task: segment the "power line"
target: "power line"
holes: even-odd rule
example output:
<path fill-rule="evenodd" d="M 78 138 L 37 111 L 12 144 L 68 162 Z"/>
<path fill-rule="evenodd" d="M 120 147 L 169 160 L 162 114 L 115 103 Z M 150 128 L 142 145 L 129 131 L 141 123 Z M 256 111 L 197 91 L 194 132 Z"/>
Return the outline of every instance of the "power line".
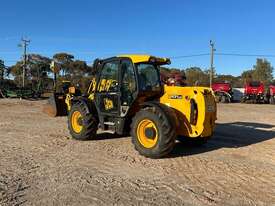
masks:
<path fill-rule="evenodd" d="M 216 55 L 223 56 L 233 56 L 248 57 L 275 57 L 275 55 L 273 54 L 249 54 L 233 53 L 215 53 Z"/>
<path fill-rule="evenodd" d="M 204 56 L 208 56 L 211 54 L 209 53 L 203 53 L 201 54 L 193 54 L 189 55 L 175 56 L 170 57 L 170 59 L 175 59 L 188 58 L 195 57 Z"/>
<path fill-rule="evenodd" d="M 221 56 L 225 56 L 242 57 L 259 57 L 274 58 L 275 56 L 275 54 L 248 54 L 242 53 L 244 54 L 240 53 L 224 53 L 218 52 L 220 53 L 215 52 L 215 55 Z M 202 54 L 194 54 L 190 55 L 176 56 L 170 57 L 170 59 L 176 59 L 187 58 L 194 57 L 205 56 L 209 56 L 212 54 L 210 53 L 204 53 Z"/>

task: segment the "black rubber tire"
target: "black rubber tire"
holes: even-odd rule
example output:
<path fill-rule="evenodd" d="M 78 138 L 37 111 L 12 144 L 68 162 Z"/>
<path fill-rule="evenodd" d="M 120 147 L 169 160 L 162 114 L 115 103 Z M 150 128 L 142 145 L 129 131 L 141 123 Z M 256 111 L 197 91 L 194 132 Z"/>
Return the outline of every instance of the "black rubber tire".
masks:
<path fill-rule="evenodd" d="M 89 140 L 94 139 L 96 138 L 96 134 L 98 127 L 98 121 L 96 117 L 92 114 L 88 112 L 87 111 L 83 102 L 77 102 L 73 104 L 68 116 L 68 128 L 71 135 L 74 139 L 79 140 Z M 75 111 L 79 111 L 81 113 L 82 119 L 82 125 L 83 127 L 80 133 L 75 133 L 72 127 L 71 122 L 72 115 Z"/>
<path fill-rule="evenodd" d="M 243 97 L 242 97 L 240 102 L 242 103 L 246 103 L 246 99 Z"/>
<path fill-rule="evenodd" d="M 178 137 L 177 140 L 182 143 L 185 144 L 191 145 L 194 146 L 201 146 L 206 144 L 210 138 L 211 137 L 199 137 L 195 138 L 185 137 Z"/>
<path fill-rule="evenodd" d="M 162 109 L 166 110 L 165 113 L 161 112 L 159 108 L 155 107 L 146 107 L 148 108 L 141 109 L 135 116 L 132 121 L 131 128 L 131 130 L 132 142 L 136 150 L 142 155 L 146 157 L 153 158 L 160 158 L 165 156 L 170 153 L 173 149 L 175 144 L 176 134 L 176 130 L 175 125 L 172 120 L 171 111 L 168 111 L 168 109 L 164 107 Z M 145 147 L 139 142 L 137 134 L 137 129 L 139 122 L 145 119 L 149 119 L 154 122 L 157 128 L 158 132 L 159 135 L 158 140 L 155 146 L 151 148 L 147 148 Z"/>

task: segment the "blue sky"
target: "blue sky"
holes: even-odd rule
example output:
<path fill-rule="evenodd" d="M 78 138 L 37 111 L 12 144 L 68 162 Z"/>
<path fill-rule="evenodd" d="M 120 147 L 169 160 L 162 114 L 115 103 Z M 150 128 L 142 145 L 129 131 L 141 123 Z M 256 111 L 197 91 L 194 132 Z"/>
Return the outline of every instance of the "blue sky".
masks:
<path fill-rule="evenodd" d="M 148 53 L 159 56 L 171 57 L 205 53 L 209 53 L 209 39 L 215 40 L 217 52 L 252 54 L 275 54 L 275 0 L 232 0 L 228 1 L 216 0 L 140 0 L 136 1 L 122 0 L 80 0 L 76 1 L 58 0 L 37 1 L 33 0 L 10 0 L 1 2 L 0 23 L 0 57 L 9 65 L 20 58 L 21 50 L 17 46 L 22 36 L 26 36 L 32 40 L 28 51 L 51 57 L 55 53 L 63 51 L 73 53 L 77 59 L 82 59 L 90 63 L 97 57 L 107 57 L 125 53 Z M 219 73 L 238 75 L 245 69 L 251 68 L 256 61 L 256 57 L 215 56 L 215 69 Z M 183 68 L 194 66 L 209 68 L 209 56 L 172 59 L 172 66 Z M 267 58 L 274 66 L 275 58 Z"/>

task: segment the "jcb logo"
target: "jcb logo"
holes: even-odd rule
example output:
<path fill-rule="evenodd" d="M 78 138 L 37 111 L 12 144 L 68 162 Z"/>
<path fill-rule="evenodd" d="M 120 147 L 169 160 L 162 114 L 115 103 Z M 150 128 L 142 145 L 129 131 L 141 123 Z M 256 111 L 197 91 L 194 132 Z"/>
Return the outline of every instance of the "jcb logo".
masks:
<path fill-rule="evenodd" d="M 113 101 L 107 98 L 104 99 L 104 104 L 105 110 L 109 110 L 113 109 Z"/>

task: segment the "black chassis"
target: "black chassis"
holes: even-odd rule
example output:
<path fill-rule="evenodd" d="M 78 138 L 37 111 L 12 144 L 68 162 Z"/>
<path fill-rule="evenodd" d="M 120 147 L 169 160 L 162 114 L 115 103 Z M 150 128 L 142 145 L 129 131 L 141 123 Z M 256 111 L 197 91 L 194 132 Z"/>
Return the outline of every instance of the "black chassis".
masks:
<path fill-rule="evenodd" d="M 244 101 L 251 101 L 249 100 L 259 102 L 264 102 L 265 100 L 265 95 L 263 94 L 247 94 L 243 96 Z"/>

